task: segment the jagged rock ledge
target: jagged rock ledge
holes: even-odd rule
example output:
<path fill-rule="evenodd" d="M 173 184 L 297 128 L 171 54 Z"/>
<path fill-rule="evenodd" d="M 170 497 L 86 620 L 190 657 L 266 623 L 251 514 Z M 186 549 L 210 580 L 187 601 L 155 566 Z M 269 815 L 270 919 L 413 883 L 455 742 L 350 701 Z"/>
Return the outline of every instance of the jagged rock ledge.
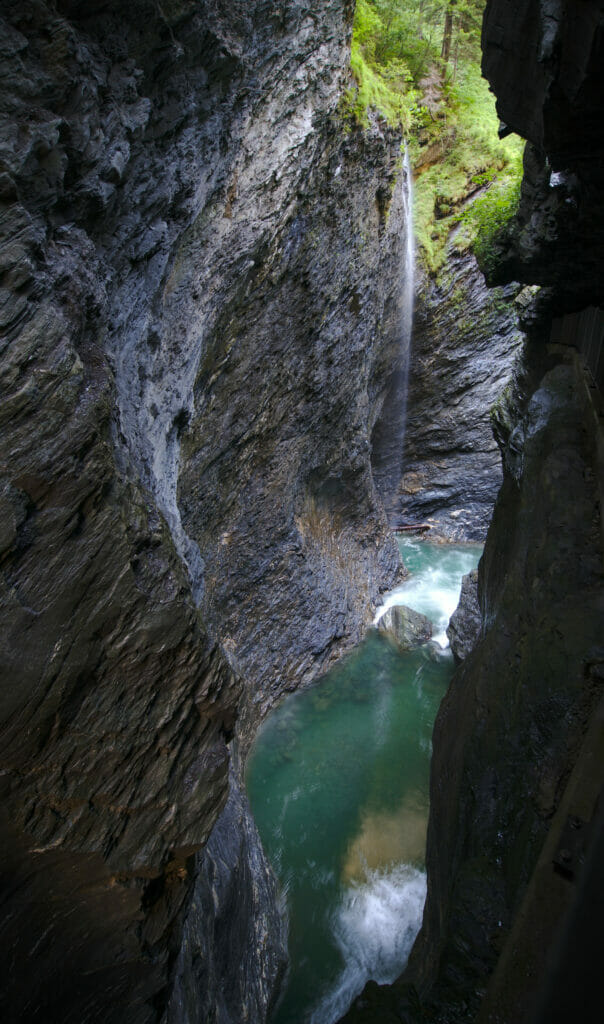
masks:
<path fill-rule="evenodd" d="M 482 619 L 478 595 L 478 570 L 474 569 L 463 577 L 458 605 L 450 620 L 446 630 L 452 652 L 457 663 L 466 659 L 473 648 L 479 637 L 482 625 Z"/>
<path fill-rule="evenodd" d="M 522 359 L 524 337 L 519 324 L 521 286 L 515 285 L 489 290 L 471 252 L 457 251 L 454 236 L 449 244 L 447 261 L 434 278 L 423 274 L 419 284 L 412 341 L 413 353 L 409 382 L 408 421 L 405 437 L 403 475 L 398 488 L 398 518 L 405 523 L 429 523 L 430 537 L 452 541 L 484 541 L 502 476 L 500 452 L 494 439 L 489 418 L 490 410 L 510 381 Z"/>

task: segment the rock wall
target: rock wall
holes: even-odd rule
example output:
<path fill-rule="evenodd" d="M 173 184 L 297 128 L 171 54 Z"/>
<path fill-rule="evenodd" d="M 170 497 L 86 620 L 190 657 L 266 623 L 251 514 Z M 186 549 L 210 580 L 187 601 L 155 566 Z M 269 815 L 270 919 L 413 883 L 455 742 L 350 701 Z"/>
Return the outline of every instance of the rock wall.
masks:
<path fill-rule="evenodd" d="M 268 175 L 254 170 L 249 184 L 241 171 L 229 226 L 239 260 L 245 243 L 247 275 L 236 274 L 231 298 L 206 325 L 205 344 L 195 388 L 195 412 L 183 441 L 180 489 L 183 524 L 205 554 L 204 592 L 199 605 L 206 619 L 221 632 L 233 662 L 253 685 L 245 690 L 256 706 L 248 713 L 254 721 L 284 690 L 305 684 L 335 656 L 362 636 L 376 592 L 397 573 L 398 555 L 372 480 L 369 437 L 383 400 L 387 367 L 397 355 L 397 326 L 400 315 L 395 275 L 401 238 L 402 202 L 393 190 L 400 159 L 400 139 L 375 129 L 367 135 L 345 129 L 335 118 L 292 152 L 289 189 L 297 199 L 286 211 Z M 248 233 L 250 209 L 258 209 L 258 238 L 241 239 L 236 231 Z M 268 226 L 266 211 L 275 204 L 277 223 Z"/>
<path fill-rule="evenodd" d="M 431 984 L 437 966 L 439 995 L 462 1016 L 475 1010 L 484 984 L 495 964 L 524 893 L 579 750 L 590 716 L 601 694 L 603 600 L 602 577 L 603 551 L 599 507 L 598 454 L 586 401 L 586 386 L 580 366 L 562 362 L 544 374 L 507 446 L 508 472 L 496 505 L 480 571 L 480 596 L 484 636 L 455 677 L 438 715 L 435 731 L 428 855 L 429 897 L 425 914 L 420 985 Z"/>
<path fill-rule="evenodd" d="M 182 932 L 182 942 L 175 966 L 172 990 L 165 1019 L 168 1024 L 193 1024 L 210 1019 L 219 1024 L 238 1024 L 242 1021 L 262 1021 L 276 999 L 279 981 L 286 971 L 287 921 L 275 877 L 264 857 L 261 844 L 238 773 L 233 770 L 229 799 L 200 859 L 200 867 Z"/>
<path fill-rule="evenodd" d="M 535 282 L 552 288 L 553 309 L 565 312 L 602 304 L 601 266 L 604 255 L 604 208 L 602 201 L 604 143 L 599 112 L 604 85 L 604 65 L 602 61 L 602 23 L 604 7 L 600 0 L 576 4 L 563 0 L 535 0 L 527 5 L 520 0 L 487 3 L 483 29 L 483 71 L 497 97 L 498 111 L 503 122 L 530 141 L 526 149 L 521 208 L 516 227 L 500 253 L 498 278 Z"/>
<path fill-rule="evenodd" d="M 504 451 L 506 471 L 478 573 L 483 635 L 456 673 L 439 711 L 434 730 L 427 854 L 428 893 L 422 928 L 403 977 L 388 989 L 370 983 L 345 1019 L 349 1024 L 371 1024 L 376 1021 L 501 1024 L 533 1023 L 552 941 L 577 891 L 570 874 L 562 896 L 557 892 L 556 850 L 566 845 L 556 816 L 603 692 L 604 548 L 601 514 L 603 446 L 597 436 L 593 400 L 582 366 L 571 353 L 566 360 L 555 354 L 523 412 L 517 409 Z M 539 901 L 524 907 L 543 848 L 554 826 L 558 833 L 544 865 Z M 581 788 L 599 790 L 602 784 L 602 740 Z M 503 965 L 494 976 L 492 995 L 488 985 L 501 957 Z M 562 814 L 564 826 L 573 805 Z"/>
<path fill-rule="evenodd" d="M 0 17 L 1 383 L 1 481 L 2 699 L 0 744 L 3 806 L 1 946 L 3 954 L 2 1011 L 6 1020 L 144 1022 L 218 1011 L 222 949 L 243 955 L 255 926 L 237 918 L 211 964 L 208 959 L 229 914 L 218 906 L 214 924 L 204 912 L 219 875 L 227 906 L 238 882 L 241 905 L 270 917 L 274 891 L 237 784 L 225 809 L 234 731 L 244 752 L 260 716 L 284 690 L 303 684 L 359 636 L 378 592 L 395 578 L 398 556 L 372 483 L 369 438 L 382 403 L 400 315 L 393 287 L 402 234 L 401 204 L 393 195 L 400 141 L 377 128 L 364 134 L 343 122 L 337 107 L 347 78 L 350 0 L 247 2 L 212 0 L 55 0 L 5 0 Z M 283 962 L 278 927 L 269 941 L 258 932 L 244 995 L 250 1019 L 261 1019 Z M 207 936 L 197 936 L 195 915 L 204 914 Z M 222 810 L 224 816 L 205 853 L 201 852 Z M 236 992 L 229 1013 L 244 1012 Z"/>
<path fill-rule="evenodd" d="M 602 127 L 600 108 L 602 91 L 604 4 L 489 0 L 483 30 L 484 69 L 496 93 L 501 120 L 529 138 L 520 211 L 501 247 L 497 282 L 513 279 L 545 286 L 523 316 L 529 335 L 527 368 L 495 410 L 494 425 L 503 456 L 504 477 L 479 570 L 481 637 L 454 677 L 435 724 L 427 855 L 428 895 L 422 928 L 404 975 L 391 989 L 369 985 L 345 1020 L 499 1024 L 543 1024 L 564 1019 L 570 1005 L 584 1007 L 583 1019 L 596 1021 L 601 1016 L 599 970 L 594 952 L 601 942 L 601 926 L 587 901 L 580 861 L 590 862 L 589 838 L 573 846 L 572 833 L 582 830 L 598 846 L 597 800 L 604 786 L 601 704 L 604 673 L 604 564 L 602 395 L 596 384 L 602 349 Z M 565 1011 L 552 997 L 563 951 L 579 950 L 583 974 L 566 975 Z"/>
<path fill-rule="evenodd" d="M 430 523 L 432 535 L 454 540 L 484 540 L 502 477 L 501 456 L 491 429 L 490 410 L 507 385 L 522 354 L 522 334 L 518 323 L 523 298 L 518 285 L 489 290 L 472 254 L 456 250 L 454 238 L 449 245 L 447 261 L 434 278 L 423 275 L 417 297 L 412 340 L 407 423 L 403 455 L 403 474 L 399 486 L 397 517 L 402 523 Z"/>
<path fill-rule="evenodd" d="M 598 103 L 604 91 L 601 33 L 602 3 L 569 4 L 564 0 L 543 0 L 529 4 L 516 0 L 503 3 L 488 3 L 485 10 L 483 70 L 497 96 L 502 123 L 527 139 L 521 207 L 514 231 L 501 243 L 489 285 L 504 285 L 504 293 L 488 289 L 473 258 L 455 252 L 454 241 L 444 268 L 434 279 L 423 278 L 418 289 L 413 334 L 402 479 L 398 487 L 389 479 L 390 492 L 399 491 L 391 506 L 392 523 L 429 521 L 434 531 L 451 539 L 483 539 L 502 477 L 486 411 L 501 393 L 511 370 L 518 326 L 513 308 L 506 312 L 505 301 L 513 292 L 509 282 L 546 286 L 548 293 L 546 318 L 601 305 L 601 270 L 604 259 L 604 154 Z M 393 380 L 391 404 L 401 403 Z M 381 443 L 387 446 L 392 433 L 386 430 Z"/>
<path fill-rule="evenodd" d="M 480 606 L 478 600 L 478 570 L 475 569 L 462 577 L 461 589 L 457 608 L 451 617 L 446 630 L 452 653 L 456 663 L 463 661 L 471 652 L 480 636 L 482 628 L 482 619 Z"/>

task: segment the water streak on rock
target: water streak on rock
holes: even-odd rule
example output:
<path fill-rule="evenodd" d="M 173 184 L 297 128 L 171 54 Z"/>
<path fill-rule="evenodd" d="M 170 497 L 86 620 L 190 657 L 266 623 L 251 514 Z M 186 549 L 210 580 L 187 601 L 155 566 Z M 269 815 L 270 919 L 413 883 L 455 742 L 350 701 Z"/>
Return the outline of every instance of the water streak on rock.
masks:
<path fill-rule="evenodd" d="M 405 143 L 402 185 L 403 206 L 405 219 L 405 242 L 402 287 L 402 320 L 401 341 L 402 355 L 400 396 L 401 404 L 399 430 L 401 469 L 402 463 L 407 414 L 407 405 L 409 370 L 411 353 L 411 343 L 413 320 L 415 280 L 415 247 L 413 223 L 413 192 L 412 173 L 407 145 Z"/>

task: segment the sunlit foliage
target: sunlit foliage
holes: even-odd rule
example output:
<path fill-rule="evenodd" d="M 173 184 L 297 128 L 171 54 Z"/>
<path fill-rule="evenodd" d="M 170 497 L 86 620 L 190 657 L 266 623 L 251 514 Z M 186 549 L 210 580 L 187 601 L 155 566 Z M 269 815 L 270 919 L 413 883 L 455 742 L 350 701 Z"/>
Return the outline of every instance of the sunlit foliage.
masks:
<path fill-rule="evenodd" d="M 402 128 L 408 142 L 416 177 L 415 202 L 416 237 L 427 268 L 434 272 L 445 258 L 445 247 L 453 227 L 461 221 L 460 244 L 481 246 L 481 237 L 494 237 L 493 224 L 501 224 L 514 207 L 521 171 L 522 143 L 516 137 L 500 141 L 494 100 L 480 74 L 480 36 L 484 0 L 357 0 L 351 56 L 354 83 L 345 100 L 345 112 L 367 126 L 372 111 L 392 126 Z M 493 189 L 492 200 L 476 200 L 476 215 L 463 212 L 479 192 Z"/>

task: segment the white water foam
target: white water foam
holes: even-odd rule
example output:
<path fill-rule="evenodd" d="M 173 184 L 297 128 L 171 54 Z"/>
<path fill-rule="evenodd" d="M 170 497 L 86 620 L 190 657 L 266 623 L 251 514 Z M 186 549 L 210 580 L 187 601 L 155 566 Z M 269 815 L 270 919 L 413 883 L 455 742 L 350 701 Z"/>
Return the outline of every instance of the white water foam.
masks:
<path fill-rule="evenodd" d="M 435 628 L 433 638 L 443 649 L 449 646 L 446 629 L 450 618 L 457 606 L 461 589 L 461 581 L 452 584 L 449 574 L 436 569 L 418 575 L 386 595 L 384 602 L 378 609 L 375 615 L 373 624 L 377 626 L 381 618 L 390 607 L 405 605 L 427 616 L 432 621 Z"/>
<path fill-rule="evenodd" d="M 333 922 L 334 935 L 346 965 L 339 978 L 324 996 L 310 1017 L 311 1024 L 334 1024 L 348 1009 L 368 980 L 374 980 L 381 984 L 391 983 L 399 976 L 405 965 L 421 924 L 426 892 L 426 874 L 410 865 L 401 864 L 387 871 L 367 872 L 366 882 L 353 885 L 346 890 Z"/>
<path fill-rule="evenodd" d="M 373 624 L 377 626 L 384 613 L 393 606 L 405 605 L 425 615 L 432 621 L 434 628 L 433 640 L 437 642 L 441 648 L 446 649 L 449 645 L 446 630 L 450 618 L 457 606 L 461 590 L 462 577 L 474 567 L 476 559 L 472 552 L 455 551 L 446 554 L 438 566 L 424 568 L 385 596 L 383 604 L 378 608 L 374 617 Z"/>

